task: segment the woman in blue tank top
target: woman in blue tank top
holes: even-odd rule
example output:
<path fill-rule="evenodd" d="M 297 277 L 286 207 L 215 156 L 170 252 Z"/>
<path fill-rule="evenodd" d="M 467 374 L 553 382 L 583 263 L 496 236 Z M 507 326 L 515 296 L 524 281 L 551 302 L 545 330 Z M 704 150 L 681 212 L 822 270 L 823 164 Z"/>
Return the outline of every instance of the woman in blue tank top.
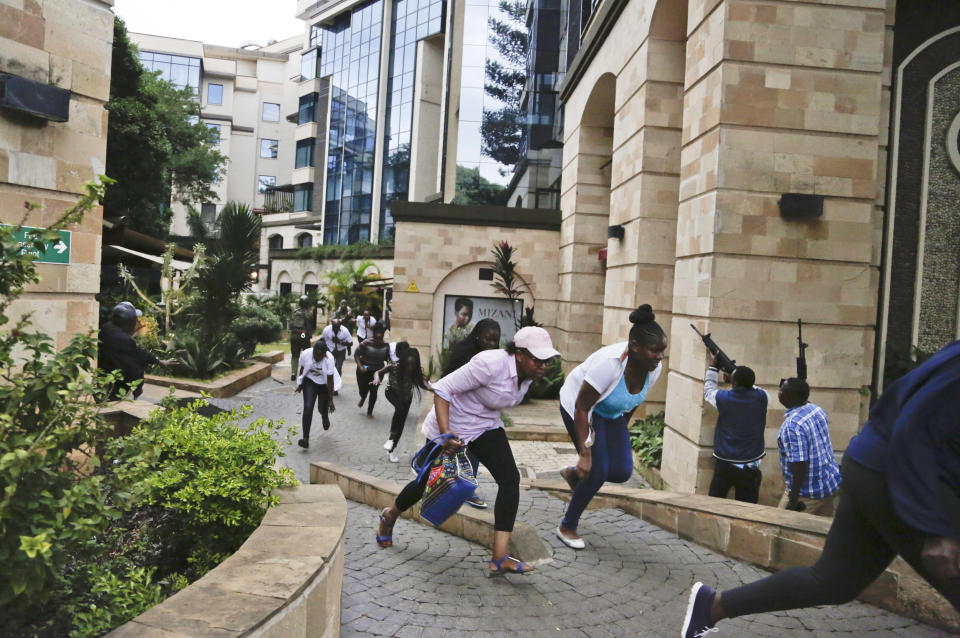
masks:
<path fill-rule="evenodd" d="M 628 427 L 632 414 L 659 377 L 667 340 L 663 330 L 656 322 L 650 305 L 644 304 L 630 314 L 632 326 L 628 341 L 607 346 L 595 352 L 569 374 L 560 392 L 561 416 L 579 455 L 577 466 L 565 468 L 561 473 L 573 491 L 567 510 L 556 531 L 558 538 L 571 548 L 582 549 L 586 545 L 577 532 L 580 517 L 590 501 L 606 481 L 621 483 L 629 479 L 633 471 L 633 459 Z"/>

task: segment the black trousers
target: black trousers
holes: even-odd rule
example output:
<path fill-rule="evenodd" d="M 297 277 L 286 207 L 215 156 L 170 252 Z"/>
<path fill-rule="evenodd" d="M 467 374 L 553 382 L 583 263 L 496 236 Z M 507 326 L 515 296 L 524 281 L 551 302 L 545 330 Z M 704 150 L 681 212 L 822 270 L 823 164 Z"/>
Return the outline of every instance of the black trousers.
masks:
<path fill-rule="evenodd" d="M 709 489 L 709 495 L 713 497 L 726 498 L 731 487 L 735 489 L 735 500 L 757 504 L 759 497 L 759 492 L 762 478 L 762 474 L 759 468 L 739 468 L 730 463 L 719 459 L 715 459 L 715 471 Z"/>
<path fill-rule="evenodd" d="M 376 371 L 365 371 L 358 365 L 356 369 L 356 378 L 361 400 L 362 402 L 369 395 L 369 400 L 367 408 L 368 415 L 372 414 L 375 403 L 376 403 L 379 386 L 370 384 L 374 377 Z"/>
<path fill-rule="evenodd" d="M 519 486 L 520 476 L 504 428 L 495 428 L 486 432 L 468 444 L 468 451 L 475 453 L 479 460 L 488 470 L 499 487 L 494 507 L 495 531 L 512 532 L 519 504 Z M 422 483 L 415 479 L 405 486 L 394 502 L 399 511 L 406 511 L 422 498 L 426 479 L 426 474 Z M 438 449 L 432 456 L 440 454 Z M 418 458 L 418 463 L 424 462 Z"/>
<path fill-rule="evenodd" d="M 813 566 L 787 569 L 763 579 L 722 593 L 721 598 L 725 611 L 732 617 L 750 614 L 825 605 L 837 605 L 851 601 L 876 579 L 898 554 L 943 595 L 956 609 L 960 610 L 960 582 L 944 583 L 935 582 L 921 561 L 921 552 L 926 535 L 912 529 L 897 517 L 889 496 L 886 475 L 866 468 L 845 456 L 841 466 L 842 480 L 841 499 L 820 558 Z"/>
<path fill-rule="evenodd" d="M 391 423 L 390 435 L 390 439 L 393 443 L 393 447 L 391 451 L 396 448 L 404 429 L 406 419 L 408 415 L 413 399 L 412 394 L 408 397 L 401 396 L 391 388 L 389 386 L 385 391 L 385 396 L 394 408 L 394 412 Z"/>
<path fill-rule="evenodd" d="M 335 367 L 338 373 L 342 375 L 342 370 L 343 364 L 347 354 L 346 350 L 337 350 L 332 353 L 334 358 L 335 363 Z"/>
<path fill-rule="evenodd" d="M 321 417 L 324 430 L 328 430 L 330 426 L 328 407 L 329 398 L 327 384 L 321 385 L 316 383 L 305 376 L 302 385 L 303 404 L 302 423 L 303 438 L 308 441 L 312 422 L 314 405 L 316 404 L 317 410 Z"/>

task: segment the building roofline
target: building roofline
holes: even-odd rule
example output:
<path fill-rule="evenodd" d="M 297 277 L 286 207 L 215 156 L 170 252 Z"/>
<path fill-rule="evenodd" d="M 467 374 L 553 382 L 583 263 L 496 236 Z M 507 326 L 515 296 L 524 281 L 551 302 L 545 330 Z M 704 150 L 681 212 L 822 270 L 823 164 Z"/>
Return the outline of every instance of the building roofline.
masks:
<path fill-rule="evenodd" d="M 396 222 L 410 222 L 486 226 L 500 226 L 504 227 L 559 231 L 561 227 L 561 212 L 556 209 L 530 208 L 520 208 L 504 206 L 472 205 L 393 201 L 391 205 L 391 214 Z"/>

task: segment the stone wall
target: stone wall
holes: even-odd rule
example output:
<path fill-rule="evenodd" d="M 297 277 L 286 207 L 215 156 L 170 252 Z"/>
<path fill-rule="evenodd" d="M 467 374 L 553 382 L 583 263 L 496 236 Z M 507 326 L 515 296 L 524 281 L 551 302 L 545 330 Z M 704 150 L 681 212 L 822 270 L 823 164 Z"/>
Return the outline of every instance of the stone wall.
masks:
<path fill-rule="evenodd" d="M 425 361 L 427 353 L 437 353 L 442 340 L 442 305 L 446 294 L 498 297 L 490 282 L 479 280 L 478 269 L 491 267 L 491 251 L 497 242 L 506 241 L 516 249 L 515 259 L 519 276 L 529 287 L 525 296 L 525 306 L 534 305 L 536 318 L 550 332 L 556 343 L 561 341 L 557 331 L 558 267 L 557 259 L 559 232 L 545 227 L 532 227 L 518 219 L 516 228 L 500 222 L 487 223 L 498 211 L 513 216 L 517 210 L 488 207 L 471 207 L 437 204 L 398 203 L 393 212 L 396 223 L 391 331 L 391 341 L 405 340 L 418 349 Z M 409 215 L 408 210 L 430 210 L 439 207 L 437 216 L 430 218 Z M 556 211 L 525 209 L 526 215 L 556 215 Z M 488 215 L 488 220 L 473 216 L 474 208 L 481 208 L 480 215 Z"/>
<path fill-rule="evenodd" d="M 113 27 L 112 0 L 44 0 L 17 0 L 0 4 L 0 71 L 71 91 L 68 122 L 58 123 L 0 109 L 0 223 L 44 227 L 52 223 L 75 203 L 85 184 L 104 172 L 108 113 L 103 107 L 109 96 Z M 10 309 L 14 317 L 33 311 L 36 327 L 54 338 L 58 348 L 66 345 L 72 335 L 98 327 L 98 305 L 93 296 L 99 289 L 102 209 L 94 208 L 80 224 L 71 226 L 70 264 L 38 264 L 41 283 L 29 286 L 25 295 Z M 38 203 L 39 207 L 25 216 L 24 202 Z"/>
<path fill-rule="evenodd" d="M 746 0 L 647 0 L 627 3 L 605 0 L 595 11 L 584 42 L 560 94 L 565 103 L 561 251 L 561 329 L 591 324 L 602 316 L 602 331 L 576 336 L 585 349 L 571 364 L 599 345 L 625 338 L 628 311 L 640 303 L 651 303 L 670 337 L 667 374 L 645 403 L 647 412 L 666 406 L 668 428 L 665 434 L 663 476 L 675 490 L 704 492 L 709 484 L 715 410 L 702 400 L 706 352 L 687 324 L 709 331 L 736 361 L 753 367 L 772 399 L 767 421 L 764 502 L 773 502 L 782 488 L 775 438 L 783 415 L 774 393 L 780 378 L 795 375 L 796 318 L 804 319 L 813 400 L 829 411 L 834 447 L 842 451 L 865 415 L 863 389 L 871 385 L 879 273 L 883 160 L 886 129 L 892 14 L 883 0 L 810 3 Z M 823 195 L 823 216 L 794 221 L 780 216 L 779 199 L 784 192 Z M 604 239 L 603 226 L 623 225 L 624 239 Z M 604 246 L 607 252 L 606 270 L 589 257 Z M 602 301 L 588 296 L 603 289 Z"/>
<path fill-rule="evenodd" d="M 346 500 L 337 486 L 303 485 L 279 491 L 281 503 L 268 511 L 263 521 L 239 550 L 195 583 L 108 634 L 112 638 L 147 638 L 169 636 L 241 635 L 268 638 L 337 638 L 340 630 L 340 607 L 345 549 L 343 539 L 347 513 Z"/>

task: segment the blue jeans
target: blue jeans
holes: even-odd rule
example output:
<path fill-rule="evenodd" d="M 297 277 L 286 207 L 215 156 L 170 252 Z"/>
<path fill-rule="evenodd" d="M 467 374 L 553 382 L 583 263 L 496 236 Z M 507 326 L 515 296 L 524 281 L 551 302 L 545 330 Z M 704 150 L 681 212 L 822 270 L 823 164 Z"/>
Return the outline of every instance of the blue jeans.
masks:
<path fill-rule="evenodd" d="M 561 523 L 564 528 L 573 531 L 577 529 L 580 517 L 589 503 L 606 481 L 621 483 L 628 481 L 633 472 L 633 458 L 628 429 L 627 416 L 623 415 L 615 419 L 609 419 L 594 413 L 592 417 L 594 440 L 591 448 L 592 464 L 590 474 L 578 482 Z M 576 446 L 573 418 L 561 407 L 561 416 L 572 441 Z"/>

